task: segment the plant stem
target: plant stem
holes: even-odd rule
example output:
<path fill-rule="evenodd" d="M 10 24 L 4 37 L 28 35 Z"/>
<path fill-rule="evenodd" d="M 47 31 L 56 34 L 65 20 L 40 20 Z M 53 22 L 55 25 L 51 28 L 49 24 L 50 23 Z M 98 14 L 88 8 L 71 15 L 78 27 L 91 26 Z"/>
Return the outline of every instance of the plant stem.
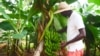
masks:
<path fill-rule="evenodd" d="M 43 38 L 46 31 L 49 27 L 51 24 L 53 20 L 53 14 L 51 10 L 50 12 L 50 20 L 46 26 L 41 37 L 40 36 L 40 41 L 39 41 L 40 43 Z"/>

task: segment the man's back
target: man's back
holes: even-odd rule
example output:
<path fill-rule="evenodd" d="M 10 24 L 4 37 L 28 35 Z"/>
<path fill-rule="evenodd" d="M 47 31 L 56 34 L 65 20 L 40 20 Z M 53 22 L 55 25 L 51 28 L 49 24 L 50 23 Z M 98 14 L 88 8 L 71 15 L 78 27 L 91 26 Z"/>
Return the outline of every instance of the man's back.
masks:
<path fill-rule="evenodd" d="M 79 29 L 84 28 L 85 28 L 81 15 L 80 15 L 76 12 L 74 10 L 68 20 L 67 31 L 67 41 L 69 41 L 76 37 L 79 33 Z M 82 40 L 78 40 L 80 41 L 77 41 L 68 45 L 67 46 L 68 51 L 75 51 L 77 49 L 78 50 L 84 48 L 84 44 L 83 44 Z"/>

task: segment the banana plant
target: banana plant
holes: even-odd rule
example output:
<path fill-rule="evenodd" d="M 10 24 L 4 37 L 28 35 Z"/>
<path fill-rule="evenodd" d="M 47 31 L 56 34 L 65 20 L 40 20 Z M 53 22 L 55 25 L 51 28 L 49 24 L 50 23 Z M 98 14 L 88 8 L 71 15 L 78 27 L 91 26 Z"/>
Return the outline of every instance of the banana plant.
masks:
<path fill-rule="evenodd" d="M 4 7 L 1 7 L 0 9 L 0 13 L 1 11 L 2 15 L 0 15 L 0 17 L 6 20 L 2 22 L 3 26 L 0 27 L 3 29 L 8 32 L 9 32 L 9 38 L 10 40 L 8 42 L 9 45 L 10 41 L 12 41 L 10 48 L 12 46 L 11 50 L 12 49 L 14 49 L 10 51 L 12 51 L 12 55 L 8 54 L 11 56 L 13 55 L 17 55 L 19 56 L 23 55 L 22 51 L 24 50 L 20 49 L 19 41 L 20 42 L 25 36 L 27 40 L 29 38 L 35 39 L 34 38 L 36 38 L 37 40 L 37 44 L 36 49 L 37 47 L 36 51 L 41 48 L 38 47 L 40 47 L 43 40 L 47 30 L 49 30 L 49 28 L 53 22 L 53 18 L 54 20 L 53 15 L 54 9 L 53 5 L 54 7 L 55 3 L 62 1 L 68 1 L 66 2 L 70 3 L 74 1 L 77 1 L 75 0 L 69 0 L 71 1 L 67 0 L 41 0 L 43 1 L 39 0 L 34 0 L 32 4 L 32 2 L 33 1 L 28 2 L 31 3 L 31 5 L 29 4 L 28 6 L 30 5 L 30 7 L 26 7 L 29 9 L 25 9 L 24 7 L 26 6 L 23 6 L 24 2 L 26 5 L 27 1 L 26 4 L 25 1 L 27 0 L 18 0 L 14 2 L 16 3 L 13 3 L 9 0 L 10 1 L 2 0 L 2 3 Z M 33 38 L 32 34 L 30 36 L 30 32 L 31 33 L 34 33 L 35 32 L 34 36 L 35 35 Z M 9 10 L 11 12 L 9 13 L 5 12 L 5 10 Z M 7 24 L 11 26 L 7 26 L 9 27 L 6 26 L 4 28 L 4 25 L 7 25 Z M 41 53 L 40 51 L 39 55 Z M 5 22 L 6 24 L 4 24 Z M 43 46 L 43 44 L 42 45 Z"/>
<path fill-rule="evenodd" d="M 40 55 L 40 54 L 43 49 L 40 49 L 43 48 L 43 44 L 42 47 L 41 46 L 42 43 L 44 42 L 40 42 L 44 40 L 43 39 L 45 35 L 47 30 L 49 30 L 49 26 L 50 28 L 52 21 L 53 23 L 53 11 L 54 13 L 53 9 L 54 11 L 53 7 L 55 4 L 56 3 L 62 1 L 60 0 L 42 0 L 44 1 L 38 0 L 34 0 L 34 4 L 37 6 L 33 6 L 35 7 L 39 10 L 42 15 L 42 19 L 41 17 L 42 22 L 40 24 L 39 22 L 38 29 L 38 43 L 40 43 L 37 48 L 35 53 L 34 56 Z M 64 0 L 67 1 L 69 0 Z M 73 0 L 71 0 L 71 1 L 72 1 Z M 74 1 L 75 1 L 76 0 L 74 0 Z M 34 8 L 34 9 L 35 9 L 36 8 Z M 39 47 L 40 45 L 40 48 Z M 38 51 L 39 50 L 41 51 Z M 39 53 L 38 54 L 38 52 L 39 52 Z"/>
<path fill-rule="evenodd" d="M 100 3 L 100 0 L 95 0 L 97 1 L 93 0 L 88 0 L 89 3 L 95 3 L 96 5 L 100 5 L 99 1 Z"/>
<path fill-rule="evenodd" d="M 25 6 L 23 6 L 25 2 L 24 0 L 18 0 L 14 2 L 16 3 L 13 3 L 9 0 L 10 1 L 2 0 L 1 5 L 2 5 L 0 9 L 0 14 L 1 12 L 0 18 L 4 19 L 5 20 L 0 23 L 0 28 L 2 28 L 5 32 L 6 33 L 7 32 L 6 36 L 5 34 L 1 37 L 7 37 L 8 39 L 7 40 L 8 46 L 8 50 L 7 48 L 8 52 L 8 56 L 15 56 L 13 55 L 18 56 L 22 56 L 23 55 L 23 51 L 24 51 L 22 48 L 21 43 L 23 42 L 21 42 L 23 39 L 24 38 L 28 35 L 30 35 L 28 33 L 28 29 L 25 29 L 25 26 L 26 28 L 28 24 L 26 24 L 26 21 L 28 23 L 28 16 L 27 16 L 29 9 L 25 9 L 24 10 Z M 26 5 L 29 6 L 30 6 L 31 5 Z M 33 26 L 34 25 L 30 26 L 33 27 Z M 26 43 L 28 41 L 27 39 Z M 28 3 L 30 3 L 29 1 Z M 31 7 L 27 7 L 29 8 Z"/>
<path fill-rule="evenodd" d="M 89 4 L 85 6 L 87 7 L 82 7 L 80 10 L 81 13 L 84 19 L 84 24 L 85 22 L 87 36 L 86 39 L 86 54 L 84 55 L 88 56 L 86 55 L 91 56 L 93 56 L 91 55 L 96 56 L 96 53 L 97 49 L 95 48 L 97 48 L 99 44 L 96 42 L 100 42 L 96 39 L 99 39 L 99 33 L 100 35 L 99 31 L 100 33 L 99 27 L 100 29 L 99 23 L 100 25 L 100 19 L 99 21 L 100 16 L 99 9 L 98 10 L 99 6 L 95 4 L 97 2 L 94 2 L 94 4 L 92 3 L 93 4 L 89 3 L 87 3 Z M 88 1 L 92 1 L 94 0 L 90 0 Z M 96 8 L 97 8 L 97 9 L 96 10 Z M 81 10 L 82 10 L 82 11 L 81 12 Z M 98 49 L 99 49 L 99 48 L 98 47 Z"/>

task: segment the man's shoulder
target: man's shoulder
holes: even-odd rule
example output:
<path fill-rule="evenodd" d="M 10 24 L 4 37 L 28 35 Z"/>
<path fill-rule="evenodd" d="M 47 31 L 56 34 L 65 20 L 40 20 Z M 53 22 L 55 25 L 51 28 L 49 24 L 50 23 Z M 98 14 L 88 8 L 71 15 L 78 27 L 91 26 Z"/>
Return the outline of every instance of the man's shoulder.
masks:
<path fill-rule="evenodd" d="M 75 11 L 74 10 L 72 15 L 81 16 L 79 12 Z"/>
<path fill-rule="evenodd" d="M 82 17 L 79 12 L 73 11 L 72 16 L 72 17 L 77 18 L 82 18 Z"/>

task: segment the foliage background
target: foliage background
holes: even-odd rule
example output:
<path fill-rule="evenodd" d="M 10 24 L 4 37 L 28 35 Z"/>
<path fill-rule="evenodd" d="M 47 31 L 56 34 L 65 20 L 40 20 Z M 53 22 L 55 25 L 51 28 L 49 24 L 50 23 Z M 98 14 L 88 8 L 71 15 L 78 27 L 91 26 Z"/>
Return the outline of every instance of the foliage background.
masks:
<path fill-rule="evenodd" d="M 30 52 L 30 50 L 35 50 L 41 42 L 43 40 L 45 41 L 44 45 L 45 47 L 45 51 L 42 51 L 48 55 L 54 55 L 53 51 L 55 52 L 59 50 L 59 46 L 60 41 L 67 39 L 65 37 L 66 33 L 64 33 L 60 34 L 56 32 L 57 30 L 61 29 L 67 25 L 66 18 L 65 18 L 58 14 L 59 15 L 53 15 L 54 11 L 56 11 L 57 7 L 56 3 L 63 1 L 65 1 L 71 4 L 75 2 L 78 4 L 78 6 L 76 7 L 73 8 L 80 13 L 83 17 L 84 22 L 86 27 L 87 34 L 86 41 L 86 55 L 91 56 L 99 56 L 100 48 L 100 29 L 100 0 L 88 0 L 88 3 L 86 3 L 81 6 L 79 6 L 81 4 L 80 2 L 76 2 L 76 0 L 42 0 L 44 1 L 38 0 L 15 0 L 15 3 L 14 3 L 10 0 L 0 0 L 0 43 L 6 43 L 7 46 L 6 51 L 9 56 L 13 56 L 13 55 L 17 56 L 21 56 L 24 55 L 24 51 Z M 52 47 L 56 45 L 58 48 Z M 49 45 L 45 45 L 48 43 L 49 43 Z M 49 51 L 46 50 L 49 49 Z M 50 45 L 50 49 L 49 47 Z"/>

